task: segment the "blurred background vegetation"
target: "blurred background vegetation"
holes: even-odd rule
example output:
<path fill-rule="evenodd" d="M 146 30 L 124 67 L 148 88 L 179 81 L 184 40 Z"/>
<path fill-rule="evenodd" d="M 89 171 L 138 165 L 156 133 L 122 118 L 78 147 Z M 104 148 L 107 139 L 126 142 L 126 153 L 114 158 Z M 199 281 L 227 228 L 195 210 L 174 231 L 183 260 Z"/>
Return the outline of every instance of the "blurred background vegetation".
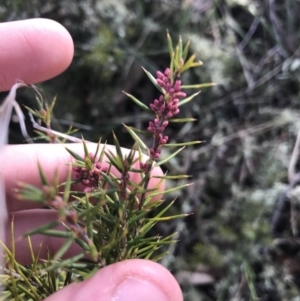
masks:
<path fill-rule="evenodd" d="M 300 269 L 299 220 L 300 196 L 297 157 L 295 152 L 295 175 L 288 176 L 288 170 L 300 125 L 299 93 L 300 89 L 300 0 L 68 0 L 1 0 L 0 5 L 0 22 L 40 17 L 54 19 L 66 27 L 72 35 L 75 45 L 75 57 L 69 69 L 57 78 L 39 85 L 49 102 L 57 95 L 54 129 L 64 131 L 71 125 L 77 127 L 87 140 L 98 141 L 99 136 L 111 143 L 113 129 L 124 147 L 132 147 L 132 141 L 120 124 L 125 123 L 139 128 L 146 127 L 149 116 L 137 108 L 121 91 L 125 90 L 148 104 L 158 95 L 142 71 L 141 65 L 152 72 L 166 68 L 169 63 L 166 39 L 166 28 L 175 40 L 180 34 L 184 41 L 191 40 L 191 50 L 205 64 L 182 78 L 190 83 L 215 82 L 220 85 L 202 91 L 196 100 L 182 110 L 181 117 L 193 116 L 197 121 L 183 126 L 171 125 L 168 136 L 177 141 L 198 140 L 206 141 L 199 147 L 189 147 L 167 166 L 172 171 L 192 175 L 194 184 L 186 191 L 177 193 L 178 201 L 173 210 L 194 214 L 183 220 L 162 224 L 157 230 L 164 235 L 178 229 L 178 244 L 171 247 L 162 264 L 172 271 L 182 287 L 186 301 L 235 300 L 300 300 Z M 11 121 L 10 143 L 22 143 L 17 122 Z M 19 102 L 35 107 L 33 95 L 23 90 L 19 95 Z"/>

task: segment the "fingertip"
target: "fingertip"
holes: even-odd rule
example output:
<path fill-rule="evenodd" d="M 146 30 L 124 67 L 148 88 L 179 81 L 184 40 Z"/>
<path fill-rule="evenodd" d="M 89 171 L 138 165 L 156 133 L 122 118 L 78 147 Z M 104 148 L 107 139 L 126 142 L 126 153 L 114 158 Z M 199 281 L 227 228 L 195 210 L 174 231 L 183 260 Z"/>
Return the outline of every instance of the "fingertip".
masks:
<path fill-rule="evenodd" d="M 70 64 L 72 60 L 74 52 L 74 47 L 72 39 L 68 31 L 60 24 L 55 21 L 48 19 L 42 19 L 33 19 L 10 22 L 0 24 L 0 34 L 1 38 L 0 49 L 0 91 L 9 90 L 16 81 L 21 80 L 28 84 L 40 82 L 56 76 L 65 70 Z"/>
<path fill-rule="evenodd" d="M 149 260 L 133 259 L 123 261 L 106 267 L 100 270 L 93 276 L 89 279 L 80 283 L 75 283 L 70 285 L 46 299 L 46 301 L 70 300 L 75 301 L 80 300 L 91 300 L 106 301 L 115 300 L 122 301 L 137 300 L 150 301 L 154 300 L 159 301 L 183 301 L 181 289 L 175 279 L 167 269 L 160 265 Z"/>

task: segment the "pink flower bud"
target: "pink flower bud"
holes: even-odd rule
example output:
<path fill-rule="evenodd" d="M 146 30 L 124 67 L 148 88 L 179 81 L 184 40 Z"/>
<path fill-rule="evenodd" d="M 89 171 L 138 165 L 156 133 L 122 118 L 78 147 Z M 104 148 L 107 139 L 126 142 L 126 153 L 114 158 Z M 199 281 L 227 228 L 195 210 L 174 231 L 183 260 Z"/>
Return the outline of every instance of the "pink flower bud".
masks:
<path fill-rule="evenodd" d="M 177 109 L 173 112 L 172 111 L 173 115 L 173 116 L 178 114 L 180 111 L 181 110 Z"/>
<path fill-rule="evenodd" d="M 83 179 L 82 182 L 82 184 L 87 186 L 90 185 L 90 180 L 88 179 Z"/>
<path fill-rule="evenodd" d="M 173 116 L 172 112 L 168 112 L 166 116 L 167 119 L 169 119 L 173 117 Z"/>
<path fill-rule="evenodd" d="M 156 81 L 158 85 L 164 88 L 165 86 L 165 82 L 162 80 L 158 78 Z"/>
<path fill-rule="evenodd" d="M 163 127 L 166 127 L 169 123 L 166 119 L 162 124 Z"/>
<path fill-rule="evenodd" d="M 164 73 L 165 76 L 168 77 L 170 76 L 170 70 L 171 69 L 167 68 Z"/>
<path fill-rule="evenodd" d="M 179 98 L 181 98 L 186 97 L 186 93 L 184 92 L 179 92 L 181 91 L 177 92 L 173 95 Z"/>
<path fill-rule="evenodd" d="M 157 76 L 159 79 L 163 79 L 164 78 L 164 74 L 162 72 L 158 71 L 157 72 Z"/>

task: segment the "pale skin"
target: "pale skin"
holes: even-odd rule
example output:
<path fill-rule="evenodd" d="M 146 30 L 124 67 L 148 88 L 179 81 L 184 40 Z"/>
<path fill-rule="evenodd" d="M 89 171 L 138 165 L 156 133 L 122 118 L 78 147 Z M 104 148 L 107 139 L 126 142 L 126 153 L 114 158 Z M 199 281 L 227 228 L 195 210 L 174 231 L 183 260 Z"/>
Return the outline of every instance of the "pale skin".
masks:
<path fill-rule="evenodd" d="M 72 38 L 65 28 L 53 21 L 44 19 L 34 19 L 21 21 L 4 23 L 0 23 L 0 91 L 8 91 L 17 80 L 21 80 L 28 84 L 41 82 L 54 77 L 62 72 L 71 64 L 74 48 Z M 99 271 L 90 279 L 77 284 L 72 284 L 47 298 L 48 301 L 86 300 L 109 301 L 129 301 L 148 300 L 165 301 L 169 300 L 176 301 L 182 301 L 183 297 L 179 286 L 170 272 L 160 265 L 151 261 L 135 259 L 125 261 L 111 265 Z M 24 231 L 45 223 L 55 218 L 55 212 L 39 208 L 34 202 L 22 202 L 15 197 L 14 189 L 19 181 L 39 186 L 40 184 L 37 168 L 37 160 L 43 163 L 44 170 L 49 179 L 53 176 L 55 168 L 59 167 L 59 179 L 64 182 L 67 172 L 66 165 L 71 159 L 63 146 L 55 144 L 51 145 L 23 145 L 7 146 L 0 156 L 0 175 L 4 180 L 6 191 L 8 213 L 10 218 L 14 217 L 16 238 L 20 236 Z M 35 250 L 42 241 L 43 243 L 42 256 L 46 254 L 47 249 L 54 253 L 61 245 L 61 241 L 57 239 L 51 239 L 38 235 L 32 237 L 33 245 Z M 30 260 L 26 241 L 19 240 L 17 248 L 17 259 L 21 262 L 27 264 Z M 78 144 L 68 145 L 77 153 L 82 153 L 82 145 Z M 68 255 L 75 254 L 77 250 L 75 245 L 70 251 Z M 9 238 L 9 221 L 5 230 Z M 95 144 L 89 146 L 92 152 L 95 148 Z M 155 174 L 161 174 L 161 170 L 156 169 Z M 10 245 L 8 237 L 6 241 Z M 151 185 L 156 185 L 152 181 Z"/>

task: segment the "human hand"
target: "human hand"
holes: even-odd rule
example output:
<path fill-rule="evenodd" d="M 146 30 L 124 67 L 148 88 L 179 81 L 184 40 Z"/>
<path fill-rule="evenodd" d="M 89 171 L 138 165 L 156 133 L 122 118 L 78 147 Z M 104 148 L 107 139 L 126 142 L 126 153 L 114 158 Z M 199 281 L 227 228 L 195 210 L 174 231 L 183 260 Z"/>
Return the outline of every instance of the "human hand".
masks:
<path fill-rule="evenodd" d="M 66 69 L 71 62 L 73 55 L 73 42 L 68 32 L 60 25 L 53 21 L 42 19 L 29 20 L 5 23 L 0 24 L 0 91 L 8 90 L 18 79 L 28 83 L 36 83 L 52 78 Z M 73 300 L 98 300 L 102 301 L 117 300 L 121 301 L 126 300 L 167 300 L 182 301 L 182 294 L 177 283 L 171 274 L 164 268 L 158 264 L 147 260 L 128 260 L 103 268 L 90 279 L 80 283 L 72 284 L 60 291 L 47 298 L 48 301 Z M 25 182 L 36 186 L 40 185 L 40 181 L 37 166 L 37 160 L 41 162 L 46 175 L 50 178 L 54 175 L 55 168 L 59 168 L 59 178 L 62 183 L 66 179 L 67 171 L 66 163 L 71 161 L 70 155 L 66 152 L 64 146 L 56 144 L 17 145 L 5 147 L 0 157 L 1 175 L 5 182 L 8 213 L 10 217 L 14 216 L 15 236 L 19 237 L 27 230 L 31 229 L 55 219 L 56 212 L 39 208 L 36 203 L 19 201 L 14 197 L 14 190 L 18 181 Z M 45 258 L 48 249 L 53 253 L 61 247 L 63 240 L 35 235 L 32 239 L 33 249 L 36 250 L 42 241 L 41 257 Z M 19 240 L 16 246 L 16 259 L 22 263 L 28 263 L 30 259 L 29 251 L 26 240 Z M 79 154 L 83 152 L 81 144 L 73 144 L 67 146 Z M 76 246 L 70 249 L 68 256 L 76 253 Z M 9 221 L 6 228 L 6 237 L 9 237 Z M 91 152 L 96 148 L 92 143 L 89 147 Z M 154 172 L 161 175 L 161 171 L 157 168 Z M 152 186 L 156 184 L 152 182 Z"/>

